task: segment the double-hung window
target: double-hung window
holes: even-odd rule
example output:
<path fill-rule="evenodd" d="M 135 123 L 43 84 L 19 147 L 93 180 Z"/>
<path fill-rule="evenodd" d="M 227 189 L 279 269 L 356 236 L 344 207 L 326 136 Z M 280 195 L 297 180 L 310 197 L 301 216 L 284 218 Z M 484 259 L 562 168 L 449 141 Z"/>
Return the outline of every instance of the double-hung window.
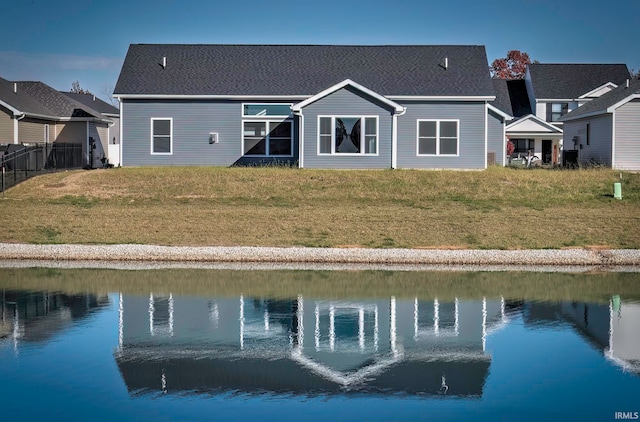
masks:
<path fill-rule="evenodd" d="M 243 118 L 243 154 L 247 156 L 292 156 L 293 152 L 293 138 L 292 134 L 293 124 L 290 118 L 291 109 L 289 104 L 267 103 L 265 104 L 243 104 L 243 108 L 242 112 Z"/>
<path fill-rule="evenodd" d="M 417 156 L 457 156 L 459 153 L 459 120 L 417 120 Z"/>
<path fill-rule="evenodd" d="M 151 118 L 151 154 L 157 154 L 172 155 L 172 118 Z"/>
<path fill-rule="evenodd" d="M 318 154 L 331 154 L 378 155 L 378 116 L 320 116 L 318 119 Z"/>

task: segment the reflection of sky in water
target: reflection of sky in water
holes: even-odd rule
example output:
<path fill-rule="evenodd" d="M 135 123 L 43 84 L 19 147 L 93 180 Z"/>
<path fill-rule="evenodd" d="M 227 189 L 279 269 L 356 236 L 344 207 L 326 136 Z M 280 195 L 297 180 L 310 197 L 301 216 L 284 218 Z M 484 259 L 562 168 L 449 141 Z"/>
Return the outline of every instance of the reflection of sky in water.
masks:
<path fill-rule="evenodd" d="M 107 301 L 79 317 L 61 313 L 55 316 L 66 324 L 51 324 L 49 336 L 40 341 L 13 341 L 9 336 L 0 340 L 0 395 L 5 415 L 32 420 L 46 414 L 48 420 L 86 418 L 136 420 L 144 417 L 159 420 L 189 419 L 242 420 L 253 417 L 263 420 L 277 420 L 287 415 L 304 415 L 304 420 L 400 420 L 451 419 L 494 420 L 498 416 L 516 420 L 613 420 L 615 411 L 639 411 L 640 376 L 625 371 L 613 361 L 604 357 L 614 332 L 602 334 L 602 326 L 626 327 L 621 321 L 635 321 L 636 336 L 640 321 L 636 304 L 617 303 L 619 312 L 611 312 L 608 305 L 592 305 L 585 313 L 584 304 L 525 302 L 515 311 L 504 313 L 504 302 L 498 300 L 439 302 L 401 300 L 351 301 L 335 302 L 301 298 L 270 304 L 261 299 L 243 298 L 242 305 L 238 298 L 185 298 L 173 295 L 124 297 L 124 308 L 119 294 L 110 294 Z M 139 353 L 154 352 L 162 362 L 164 350 L 198 350 L 197 354 L 228 353 L 233 357 L 229 364 L 241 364 L 245 352 L 265 365 L 281 356 L 269 356 L 273 349 L 291 351 L 303 344 L 305 361 L 293 359 L 298 367 L 326 377 L 341 375 L 355 377 L 358 368 L 374 368 L 362 379 L 382 377 L 407 357 L 421 362 L 456 349 L 458 366 L 467 361 L 458 356 L 480 356 L 488 365 L 479 396 L 420 394 L 347 393 L 286 394 L 234 391 L 163 395 L 161 389 L 130 393 L 116 362 L 120 343 L 134 342 Z M 212 341 L 210 334 L 222 329 L 228 319 L 243 327 L 244 339 L 230 328 L 227 333 L 231 346 L 223 341 Z M 179 314 L 202 302 L 203 319 L 186 324 Z M 139 308 L 139 329 L 121 325 L 129 306 Z M 308 367 L 309 363 L 326 362 L 333 372 L 322 375 L 322 369 Z M 446 379 L 452 393 L 458 388 L 453 378 Z M 469 325 L 471 315 L 478 315 L 477 324 Z M 332 356 L 330 327 L 333 323 L 334 336 Z M 390 330 L 388 322 L 395 320 L 396 330 Z M 168 375 L 165 383 L 170 390 L 172 379 Z"/>

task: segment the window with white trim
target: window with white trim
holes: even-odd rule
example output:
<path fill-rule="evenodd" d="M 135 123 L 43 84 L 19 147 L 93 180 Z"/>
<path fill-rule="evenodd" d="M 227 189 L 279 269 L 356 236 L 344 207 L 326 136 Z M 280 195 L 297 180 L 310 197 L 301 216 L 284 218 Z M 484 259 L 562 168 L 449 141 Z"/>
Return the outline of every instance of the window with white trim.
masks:
<path fill-rule="evenodd" d="M 292 120 L 277 121 L 267 120 L 253 121 L 243 121 L 243 154 L 249 156 L 292 156 L 293 147 L 292 140 Z"/>
<path fill-rule="evenodd" d="M 318 119 L 318 154 L 342 154 L 365 155 L 377 155 L 378 151 L 377 145 L 378 137 L 378 116 L 320 116 Z"/>
<path fill-rule="evenodd" d="M 172 118 L 151 118 L 151 154 L 164 154 L 168 155 L 172 154 Z"/>
<path fill-rule="evenodd" d="M 459 152 L 459 120 L 417 120 L 417 155 L 422 156 L 457 156 Z"/>

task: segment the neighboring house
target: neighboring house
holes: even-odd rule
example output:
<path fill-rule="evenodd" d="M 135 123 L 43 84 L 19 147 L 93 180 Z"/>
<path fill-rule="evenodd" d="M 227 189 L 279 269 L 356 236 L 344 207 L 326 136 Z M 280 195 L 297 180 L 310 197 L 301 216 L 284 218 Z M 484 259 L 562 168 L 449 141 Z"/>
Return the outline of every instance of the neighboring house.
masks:
<path fill-rule="evenodd" d="M 579 163 L 593 162 L 623 170 L 640 170 L 640 79 L 627 80 L 618 87 L 563 116 L 561 120 L 564 125 L 565 143 L 569 142 L 576 146 Z"/>
<path fill-rule="evenodd" d="M 0 143 L 7 144 L 51 143 L 72 143 L 81 144 L 83 149 L 84 165 L 96 167 L 101 165 L 100 158 L 107 153 L 102 148 L 102 139 L 108 137 L 108 127 L 114 122 L 99 112 L 85 105 L 41 82 L 11 82 L 0 78 Z M 97 146 L 91 149 L 91 143 Z"/>
<path fill-rule="evenodd" d="M 62 93 L 86 106 L 101 113 L 101 114 L 113 122 L 108 125 L 107 137 L 100 138 L 103 150 L 107 152 L 106 156 L 111 164 L 118 166 L 119 162 L 120 126 L 119 121 L 120 117 L 118 108 L 102 100 L 91 94 L 84 94 L 78 93 L 64 92 Z"/>
<path fill-rule="evenodd" d="M 483 169 L 503 151 L 504 137 L 499 131 L 509 115 L 488 105 L 495 97 L 484 46 L 400 46 L 274 45 L 159 45 L 133 44 L 129 49 L 113 95 L 120 100 L 121 126 L 121 164 L 126 166 L 163 165 L 229 165 L 259 163 L 287 163 L 306 168 L 394 168 Z M 489 113 L 496 122 L 489 123 Z"/>
<path fill-rule="evenodd" d="M 529 117 L 522 121 L 522 127 L 517 121 L 510 124 L 508 130 L 515 134 L 509 138 L 516 143 L 518 148 L 533 148 L 535 154 L 545 162 L 549 163 L 560 162 L 560 151 L 575 150 L 573 143 L 563 142 L 561 117 L 622 84 L 630 76 L 626 64 L 530 64 L 525 75 L 525 82 L 533 116 L 538 118 Z M 542 122 L 549 122 L 560 131 L 554 130 Z"/>

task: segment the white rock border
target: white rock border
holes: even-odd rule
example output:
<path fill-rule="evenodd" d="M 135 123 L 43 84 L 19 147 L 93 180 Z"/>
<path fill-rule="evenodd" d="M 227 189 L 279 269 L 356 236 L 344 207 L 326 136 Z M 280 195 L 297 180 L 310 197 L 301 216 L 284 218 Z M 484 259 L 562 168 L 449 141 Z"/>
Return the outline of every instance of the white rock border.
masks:
<path fill-rule="evenodd" d="M 284 248 L 262 247 L 198 247 L 125 244 L 107 245 L 53 244 L 22 244 L 0 243 L 0 260 L 80 261 L 133 262 L 186 262 L 209 263 L 278 263 L 323 264 L 371 264 L 438 265 L 455 266 L 464 265 L 503 266 L 599 266 L 603 267 L 626 266 L 640 266 L 640 250 L 609 249 L 605 250 L 590 249 L 534 250 L 453 250 L 397 249 L 333 248 L 316 248 L 294 247 Z"/>

